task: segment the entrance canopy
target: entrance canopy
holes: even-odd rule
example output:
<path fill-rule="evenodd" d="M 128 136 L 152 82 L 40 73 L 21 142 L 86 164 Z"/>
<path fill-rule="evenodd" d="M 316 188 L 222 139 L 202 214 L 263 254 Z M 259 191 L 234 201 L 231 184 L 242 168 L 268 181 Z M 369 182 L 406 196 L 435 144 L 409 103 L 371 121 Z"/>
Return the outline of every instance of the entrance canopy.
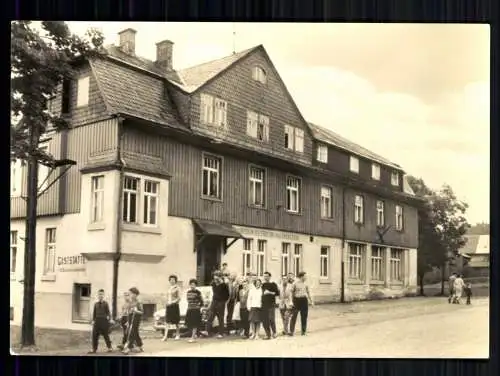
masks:
<path fill-rule="evenodd" d="M 227 249 L 239 239 L 244 237 L 230 225 L 211 221 L 203 220 L 193 220 L 195 227 L 195 232 L 197 240 L 195 251 L 202 242 L 208 237 L 212 237 L 218 238 L 224 241 L 224 252 L 227 252 Z M 229 242 L 228 244 L 228 239 L 233 239 Z"/>

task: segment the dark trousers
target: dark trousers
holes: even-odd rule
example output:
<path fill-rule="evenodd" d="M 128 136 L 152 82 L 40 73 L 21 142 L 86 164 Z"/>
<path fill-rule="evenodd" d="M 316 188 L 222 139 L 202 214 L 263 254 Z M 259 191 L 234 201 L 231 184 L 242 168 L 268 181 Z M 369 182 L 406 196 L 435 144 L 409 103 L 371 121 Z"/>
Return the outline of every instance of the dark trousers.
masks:
<path fill-rule="evenodd" d="M 233 328 L 233 322 L 232 317 L 234 312 L 235 302 L 234 300 L 229 300 L 227 304 L 227 313 L 226 317 L 227 329 L 230 330 Z"/>
<path fill-rule="evenodd" d="M 302 333 L 305 333 L 307 329 L 308 305 L 308 301 L 306 297 L 302 297 L 298 298 L 294 298 L 293 301 L 294 308 L 293 309 L 290 325 L 290 332 L 294 334 L 296 322 L 298 314 L 300 313 L 301 319 L 301 329 Z"/>
<path fill-rule="evenodd" d="M 224 320 L 225 304 L 227 304 L 223 301 L 212 301 L 212 303 L 209 312 L 209 317 L 207 321 L 207 332 L 211 332 L 212 331 L 213 321 L 216 316 L 219 324 L 218 328 L 219 334 L 223 334 L 224 332 Z"/>
<path fill-rule="evenodd" d="M 131 349 L 136 345 L 136 346 L 140 347 L 144 346 L 141 338 L 139 332 L 141 317 L 142 316 L 136 315 L 138 316 L 133 316 L 129 322 L 129 331 L 127 334 L 128 344 L 128 348 Z"/>
<path fill-rule="evenodd" d="M 245 308 L 240 308 L 240 329 L 242 329 L 244 330 L 244 334 L 245 336 L 249 336 L 249 311 Z"/>
<path fill-rule="evenodd" d="M 93 325 L 92 330 L 92 350 L 97 352 L 99 337 L 102 335 L 108 349 L 112 347 L 111 341 L 109 335 L 109 323 L 107 319 L 96 319 Z"/>
<path fill-rule="evenodd" d="M 466 298 L 466 304 L 469 305 L 471 304 L 471 297 L 469 294 Z"/>
<path fill-rule="evenodd" d="M 262 321 L 265 332 L 267 337 L 269 337 L 273 334 L 274 336 L 276 333 L 275 308 L 274 305 L 271 309 L 271 307 L 266 307 L 262 308 Z"/>

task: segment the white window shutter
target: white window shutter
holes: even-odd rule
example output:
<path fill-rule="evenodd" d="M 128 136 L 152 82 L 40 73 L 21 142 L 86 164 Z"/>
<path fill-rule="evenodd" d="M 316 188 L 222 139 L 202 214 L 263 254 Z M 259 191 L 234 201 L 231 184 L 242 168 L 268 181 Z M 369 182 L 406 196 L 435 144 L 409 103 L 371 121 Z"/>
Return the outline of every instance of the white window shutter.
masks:
<path fill-rule="evenodd" d="M 269 117 L 262 115 L 261 114 L 260 121 L 263 126 L 264 130 L 264 141 L 269 141 Z"/>
<path fill-rule="evenodd" d="M 295 131 L 295 150 L 302 153 L 304 149 L 304 132 L 302 129 L 296 128 Z"/>
<path fill-rule="evenodd" d="M 77 83 L 77 107 L 80 107 L 88 105 L 89 101 L 89 82 L 90 78 L 88 76 L 86 77 L 80 78 Z"/>
<path fill-rule="evenodd" d="M 257 131 L 258 115 L 255 113 L 251 111 L 247 111 L 247 134 L 253 138 L 257 138 Z"/>
<path fill-rule="evenodd" d="M 228 126 L 227 125 L 227 109 L 228 107 L 227 102 L 223 101 L 221 101 L 222 105 L 222 110 L 221 108 L 222 114 L 221 125 L 224 127 Z"/>

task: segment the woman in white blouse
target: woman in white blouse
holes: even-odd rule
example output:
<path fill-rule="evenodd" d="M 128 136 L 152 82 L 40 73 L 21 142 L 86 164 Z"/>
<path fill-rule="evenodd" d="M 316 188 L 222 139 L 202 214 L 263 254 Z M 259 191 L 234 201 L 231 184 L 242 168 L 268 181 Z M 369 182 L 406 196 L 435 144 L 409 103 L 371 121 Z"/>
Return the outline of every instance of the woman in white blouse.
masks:
<path fill-rule="evenodd" d="M 262 296 L 262 283 L 260 279 L 256 279 L 254 283 L 255 287 L 249 290 L 247 304 L 247 308 L 249 311 L 249 320 L 251 325 L 252 333 L 249 339 L 256 339 L 260 328 L 261 318 Z"/>

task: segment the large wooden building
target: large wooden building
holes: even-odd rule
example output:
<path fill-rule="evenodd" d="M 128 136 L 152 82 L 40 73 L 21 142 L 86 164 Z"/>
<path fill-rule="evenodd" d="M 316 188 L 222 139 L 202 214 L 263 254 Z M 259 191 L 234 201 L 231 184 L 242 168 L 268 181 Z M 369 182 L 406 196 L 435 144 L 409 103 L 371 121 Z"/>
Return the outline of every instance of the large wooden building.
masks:
<path fill-rule="evenodd" d="M 163 305 L 169 274 L 177 274 L 182 285 L 195 276 L 203 285 L 209 282 L 210 272 L 224 261 L 235 274 L 270 271 L 275 279 L 288 272 L 307 271 L 316 301 L 338 301 L 343 292 L 347 300 L 384 296 L 401 296 L 415 292 L 418 236 L 416 199 L 406 183 L 401 167 L 303 118 L 262 45 L 188 69 L 174 70 L 172 66 L 173 42 L 158 42 L 156 62 L 135 55 L 135 30 L 127 29 L 120 33 L 120 46 L 110 46 L 103 58 L 78 63 L 79 76 L 73 81 L 64 82 L 48 110 L 62 113 L 71 121 L 70 129 L 48 134 L 44 145 L 55 158 L 78 162 L 39 199 L 37 236 L 36 325 L 72 327 L 89 320 L 89 308 L 95 291 L 101 287 L 117 305 L 122 292 L 132 286 L 138 287 L 149 314 Z M 25 208 L 25 168 L 13 163 L 11 181 L 11 303 L 14 322 L 22 318 L 22 263 Z M 41 167 L 41 182 L 48 171 Z M 342 284 L 342 263 L 345 271 Z"/>

